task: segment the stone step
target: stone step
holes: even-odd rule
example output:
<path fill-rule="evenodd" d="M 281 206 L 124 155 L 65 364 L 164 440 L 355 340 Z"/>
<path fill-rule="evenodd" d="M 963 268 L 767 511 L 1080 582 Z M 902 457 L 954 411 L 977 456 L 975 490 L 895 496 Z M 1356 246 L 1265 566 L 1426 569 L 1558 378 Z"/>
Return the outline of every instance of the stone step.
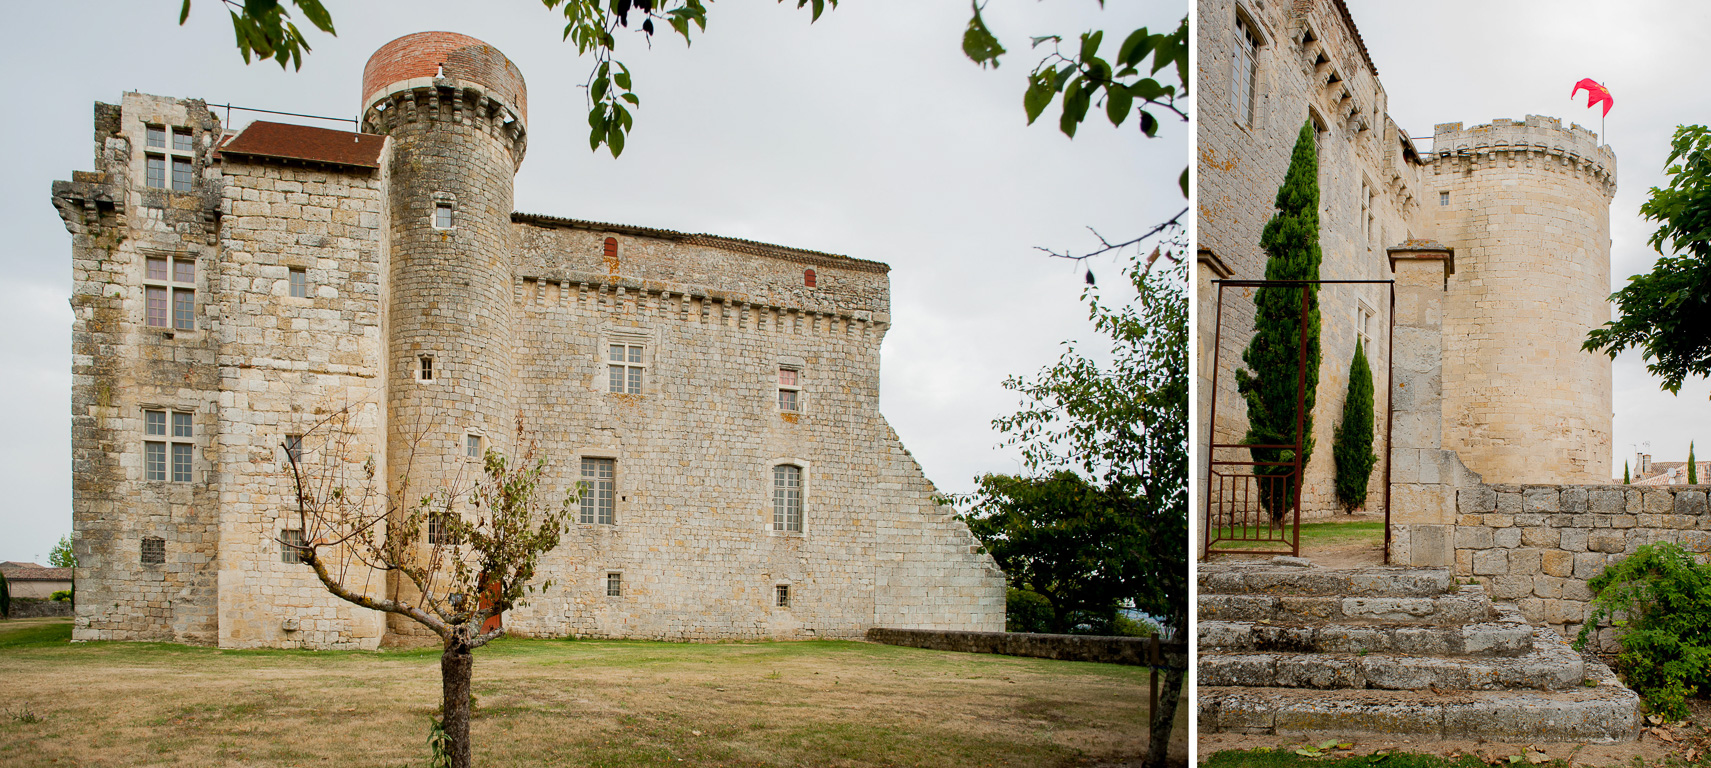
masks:
<path fill-rule="evenodd" d="M 1198 575 L 1199 594 L 1249 594 L 1319 596 L 1434 597 L 1454 591 L 1454 578 L 1449 569 L 1381 567 L 1341 570 L 1330 570 L 1313 567 L 1283 566 L 1267 563 L 1201 564 Z"/>
<path fill-rule="evenodd" d="M 1470 738 L 1606 743 L 1633 740 L 1640 726 L 1640 700 L 1600 662 L 1586 660 L 1587 680 L 1593 684 L 1559 691 L 1459 691 L 1329 690 L 1198 686 L 1199 727 L 1205 731 L 1347 738 L 1364 734 L 1391 736 L 1406 734 L 1434 738 Z"/>
<path fill-rule="evenodd" d="M 1518 656 L 1463 656 L 1455 657 L 1378 654 L 1256 653 L 1208 654 L 1199 656 L 1196 679 L 1200 685 L 1260 687 L 1334 689 L 1377 689 L 1407 691 L 1438 689 L 1460 691 L 1532 689 L 1537 690 L 1564 690 L 1581 686 L 1585 673 L 1583 658 L 1569 647 L 1551 629 L 1535 628 L 1534 650 Z"/>
<path fill-rule="evenodd" d="M 1449 656 L 1512 656 L 1532 651 L 1533 630 L 1523 622 L 1500 621 L 1448 627 L 1397 624 L 1308 626 L 1287 624 L 1261 624 L 1253 622 L 1201 621 L 1196 624 L 1197 646 L 1200 654 L 1268 652 L 1313 653 L 1384 653 Z"/>
<path fill-rule="evenodd" d="M 1198 611 L 1197 621 L 1240 621 L 1311 624 L 1344 623 L 1398 623 L 1422 625 L 1456 626 L 1494 621 L 1497 615 L 1481 586 L 1459 587 L 1455 593 L 1433 597 L 1392 597 L 1288 596 L 1225 594 L 1200 594 L 1197 601 Z"/>

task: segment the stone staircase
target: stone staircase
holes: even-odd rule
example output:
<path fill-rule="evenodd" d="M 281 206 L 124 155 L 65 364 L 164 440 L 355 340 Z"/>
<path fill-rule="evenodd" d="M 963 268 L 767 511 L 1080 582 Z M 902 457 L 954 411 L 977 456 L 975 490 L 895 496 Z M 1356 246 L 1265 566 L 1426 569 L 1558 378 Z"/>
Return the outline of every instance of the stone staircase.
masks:
<path fill-rule="evenodd" d="M 1428 737 L 1600 742 L 1633 740 L 1640 726 L 1640 701 L 1604 664 L 1575 652 L 1552 628 L 1531 626 L 1511 604 L 1493 604 L 1480 585 L 1458 586 L 1449 568 L 1322 569 L 1296 558 L 1278 558 L 1266 563 L 1200 563 L 1197 628 L 1199 728 L 1203 731 L 1297 735 L 1414 734 Z"/>

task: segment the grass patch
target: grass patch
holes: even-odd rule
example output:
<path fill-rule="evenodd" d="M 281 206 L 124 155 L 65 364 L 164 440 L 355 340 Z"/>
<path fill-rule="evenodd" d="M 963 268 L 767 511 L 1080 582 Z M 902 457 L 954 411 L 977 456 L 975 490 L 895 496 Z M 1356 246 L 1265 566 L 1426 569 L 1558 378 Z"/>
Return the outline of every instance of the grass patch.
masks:
<path fill-rule="evenodd" d="M 1383 539 L 1384 523 L 1380 521 L 1362 521 L 1358 522 L 1333 522 L 1301 523 L 1300 528 L 1300 543 L 1302 548 L 1343 545 L 1362 541 Z M 1252 537 L 1266 536 L 1281 537 L 1283 541 L 1218 541 L 1215 546 L 1221 549 L 1263 549 L 1288 544 L 1290 537 L 1289 529 L 1263 526 L 1221 527 L 1213 532 L 1219 536 Z"/>
<path fill-rule="evenodd" d="M 1148 671 L 1143 668 L 936 651 L 840 641 L 692 644 L 637 641 L 504 639 L 477 651 L 473 682 L 478 701 L 472 725 L 477 758 L 482 764 L 514 766 L 821 766 L 1069 766 L 1137 761 L 1145 752 Z M 0 723 L 0 764 L 110 766 L 420 765 L 427 761 L 427 721 L 439 706 L 439 652 L 434 648 L 392 651 L 221 650 L 156 643 L 68 642 L 70 621 L 0 622 L 0 697 L 43 716 L 34 725 Z M 1173 751 L 1185 760 L 1188 704 L 1181 703 Z"/>

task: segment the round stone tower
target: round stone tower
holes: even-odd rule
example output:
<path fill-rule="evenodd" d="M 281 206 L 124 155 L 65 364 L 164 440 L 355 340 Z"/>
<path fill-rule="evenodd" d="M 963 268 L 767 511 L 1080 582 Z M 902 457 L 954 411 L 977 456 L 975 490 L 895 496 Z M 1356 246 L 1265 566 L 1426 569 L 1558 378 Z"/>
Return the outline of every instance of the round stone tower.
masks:
<path fill-rule="evenodd" d="M 1599 145 L 1595 134 L 1577 125 L 1565 129 L 1557 118 L 1529 116 L 1523 121 L 1499 120 L 1464 130 L 1459 122 L 1436 126 L 1429 182 L 1436 192 L 1425 199 L 1437 238 L 1455 250 L 1455 274 L 1448 279 L 1444 321 L 1443 391 L 1443 443 L 1489 483 L 1609 483 L 1612 454 L 1612 373 L 1610 358 L 1580 349 L 1589 329 L 1609 321 L 1610 203 L 1616 189 L 1616 158 L 1609 147 Z"/>
<path fill-rule="evenodd" d="M 477 453 L 489 447 L 508 451 L 516 412 L 512 396 L 513 269 L 511 223 L 514 177 L 526 147 L 526 90 L 520 70 L 497 49 L 471 37 L 447 32 L 424 32 L 401 37 L 378 49 L 365 66 L 362 91 L 364 131 L 391 136 L 390 156 L 386 166 L 390 241 L 388 335 L 388 460 L 393 493 L 416 499 L 460 476 L 469 481 L 480 468 L 467 458 L 474 435 Z M 396 485 L 407 470 L 408 490 Z"/>

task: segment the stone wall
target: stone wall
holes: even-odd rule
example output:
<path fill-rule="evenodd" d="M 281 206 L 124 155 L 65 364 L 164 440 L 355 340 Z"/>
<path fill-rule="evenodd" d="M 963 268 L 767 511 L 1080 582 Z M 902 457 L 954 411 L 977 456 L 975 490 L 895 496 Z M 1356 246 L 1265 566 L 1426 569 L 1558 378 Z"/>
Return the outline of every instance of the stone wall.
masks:
<path fill-rule="evenodd" d="M 870 641 L 885 644 L 939 650 L 1145 666 L 1151 666 L 1153 639 L 1147 638 L 1007 632 L 982 632 L 903 629 L 876 627 L 868 630 L 865 637 Z M 1159 643 L 1159 668 L 1187 669 L 1188 664 L 1187 644 L 1182 643 Z"/>
<path fill-rule="evenodd" d="M 1496 600 L 1513 601 L 1530 622 L 1552 624 L 1572 638 L 1586 618 L 1590 594 L 1586 583 L 1609 566 L 1650 543 L 1671 542 L 1697 553 L 1711 552 L 1711 512 L 1707 505 L 1707 486 L 1638 487 L 1621 485 L 1499 485 L 1468 486 L 1457 490 L 1458 523 L 1454 534 L 1456 575 L 1480 580 Z"/>
<path fill-rule="evenodd" d="M 35 598 L 23 598 L 14 596 L 11 600 L 9 619 L 52 617 L 71 617 L 74 613 L 74 608 L 72 602 Z"/>

